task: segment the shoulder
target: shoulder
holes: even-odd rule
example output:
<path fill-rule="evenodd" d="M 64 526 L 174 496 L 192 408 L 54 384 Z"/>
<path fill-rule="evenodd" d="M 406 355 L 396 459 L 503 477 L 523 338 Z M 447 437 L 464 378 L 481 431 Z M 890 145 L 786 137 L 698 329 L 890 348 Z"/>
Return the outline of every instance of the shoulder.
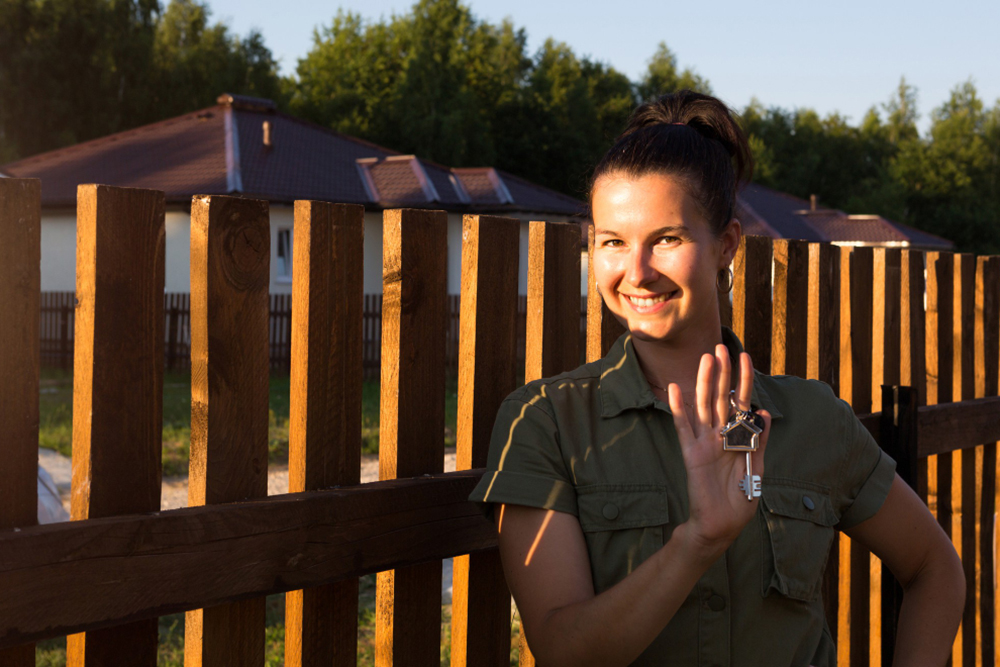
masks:
<path fill-rule="evenodd" d="M 558 421 L 559 414 L 567 410 L 577 410 L 582 406 L 591 403 L 599 388 L 602 365 L 600 360 L 584 364 L 568 372 L 530 382 L 516 389 L 504 399 L 500 410 L 515 408 L 525 405 L 541 410 L 554 421 Z"/>

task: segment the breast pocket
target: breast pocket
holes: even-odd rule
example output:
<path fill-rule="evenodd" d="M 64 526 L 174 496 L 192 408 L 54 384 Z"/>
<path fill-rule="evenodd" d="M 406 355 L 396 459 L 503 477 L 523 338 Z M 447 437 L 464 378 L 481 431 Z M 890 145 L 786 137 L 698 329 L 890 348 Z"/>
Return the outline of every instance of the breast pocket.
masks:
<path fill-rule="evenodd" d="M 598 594 L 620 581 L 663 546 L 664 528 L 669 521 L 666 487 L 657 485 L 595 485 L 576 488 L 580 524 L 588 546 L 595 589 Z"/>
<path fill-rule="evenodd" d="M 822 577 L 829 555 L 837 519 L 829 494 L 812 485 L 783 484 L 765 481 L 762 490 L 764 529 L 763 543 L 764 549 L 762 591 L 765 596 L 772 590 L 790 598 L 805 601 L 815 600 L 821 589 Z"/>

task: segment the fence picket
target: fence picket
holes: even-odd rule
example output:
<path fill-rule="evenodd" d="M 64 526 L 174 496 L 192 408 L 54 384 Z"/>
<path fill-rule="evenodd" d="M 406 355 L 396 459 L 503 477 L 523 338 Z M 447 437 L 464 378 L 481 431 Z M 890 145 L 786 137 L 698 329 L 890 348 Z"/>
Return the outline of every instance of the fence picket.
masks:
<path fill-rule="evenodd" d="M 872 300 L 873 304 L 871 394 L 874 400 L 879 401 L 879 409 L 885 406 L 882 386 L 896 386 L 900 384 L 901 327 L 900 320 L 901 298 L 901 250 L 894 248 L 873 248 L 873 263 Z M 873 553 L 870 557 L 870 581 L 871 627 L 877 629 L 878 635 L 873 638 L 871 649 L 871 665 L 891 665 L 895 638 L 895 613 L 883 613 L 887 606 L 894 609 L 895 581 L 892 575 Z M 875 411 L 877 405 L 872 405 L 870 410 Z"/>
<path fill-rule="evenodd" d="M 193 198 L 191 224 L 191 326 L 192 403 L 189 506 L 223 503 L 267 496 L 268 426 L 268 292 L 270 245 L 268 202 L 227 196 L 206 196 Z M 185 667 L 224 665 L 264 665 L 264 598 L 257 598 L 186 612 Z"/>
<path fill-rule="evenodd" d="M 310 201 L 295 202 L 293 277 L 289 439 L 289 493 L 359 484 L 361 440 L 363 260 L 364 208 L 356 205 L 339 205 Z M 286 593 L 285 630 L 285 666 L 292 667 L 308 665 L 351 666 L 356 665 L 359 580 L 355 577 L 319 587 Z"/>
<path fill-rule="evenodd" d="M 384 212 L 383 253 L 382 369 L 380 414 L 379 479 L 384 480 L 443 472 L 444 451 L 445 333 L 447 326 L 447 215 L 441 211 L 405 209 Z M 377 574 L 376 622 L 376 663 L 380 665 L 439 665 L 442 562 L 433 561 Z"/>
<path fill-rule="evenodd" d="M 839 328 L 840 248 L 829 244 L 810 243 L 808 249 L 807 342 L 806 377 L 826 382 L 836 391 L 838 383 Z M 840 538 L 839 532 L 834 535 L 825 572 L 822 592 L 826 618 L 832 638 L 836 643 L 838 635 L 839 601 Z"/>
<path fill-rule="evenodd" d="M 772 329 L 772 241 L 769 237 L 753 236 L 743 236 L 733 263 L 734 279 L 732 320 L 734 333 L 740 338 L 746 351 L 750 354 L 755 369 L 766 374 L 771 370 Z"/>
<path fill-rule="evenodd" d="M 574 282 L 572 276 L 580 276 L 579 229 L 574 224 L 531 221 L 529 228 L 529 257 L 526 314 L 525 361 L 525 383 L 570 370 L 580 364 L 578 347 L 581 297 L 578 277 Z M 536 661 L 530 650 L 522 623 L 519 644 L 519 667 L 534 667 Z"/>
<path fill-rule="evenodd" d="M 960 536 L 962 562 L 966 578 L 966 598 L 960 635 L 961 649 L 955 654 L 954 663 L 969 667 L 976 667 L 977 631 L 976 622 L 977 586 L 976 501 L 978 490 L 977 457 L 981 468 L 982 454 L 981 446 L 956 452 L 953 465 L 961 470 L 957 493 L 958 520 L 954 528 Z M 972 399 L 975 395 L 975 275 L 976 267 L 975 256 L 968 254 L 954 254 L 954 321 L 953 328 L 954 350 L 954 385 L 958 400 Z"/>
<path fill-rule="evenodd" d="M 158 191 L 81 184 L 78 189 L 76 297 L 79 301 L 74 359 L 72 487 L 71 516 L 74 521 L 160 510 L 161 477 L 164 302 L 165 195 Z M 67 636 L 67 666 L 76 667 L 87 665 L 156 665 L 158 621 L 154 618 L 115 627 Z"/>
<path fill-rule="evenodd" d="M 873 321 L 873 252 L 871 248 L 860 247 L 841 250 L 841 309 L 840 397 L 852 405 L 856 413 L 862 414 L 872 412 L 872 385 L 871 381 Z M 870 629 L 872 607 L 869 595 L 871 565 L 870 552 L 841 534 L 839 555 L 840 573 L 839 658 L 845 664 L 864 667 L 870 664 L 873 652 Z"/>
<path fill-rule="evenodd" d="M 618 337 L 625 332 L 624 328 L 607 307 L 596 284 L 596 276 L 593 269 L 593 261 L 595 237 L 595 227 L 591 223 L 588 227 L 588 289 L 586 299 L 586 362 L 594 361 L 606 355 L 611 346 Z M 728 295 L 724 295 L 726 301 L 728 305 Z"/>
<path fill-rule="evenodd" d="M 809 304 L 809 244 L 803 241 L 782 239 L 773 241 L 774 277 L 772 327 L 771 375 L 783 374 L 806 377 L 808 370 L 807 353 Z"/>
<path fill-rule="evenodd" d="M 996 616 L 994 544 L 995 534 L 994 518 L 996 510 L 996 442 L 984 443 L 980 474 L 981 486 L 979 494 L 980 510 L 978 517 L 980 529 L 979 550 L 980 575 L 978 591 L 979 601 L 978 609 L 980 633 L 978 648 L 982 665 L 990 667 L 995 664 Z M 975 293 L 975 348 L 976 398 L 997 396 L 1000 373 L 1000 257 L 979 257 L 977 263 Z"/>
<path fill-rule="evenodd" d="M 525 382 L 553 375 L 577 367 L 580 362 L 579 337 L 580 309 L 580 233 L 577 224 L 533 221 L 529 225 L 529 254 L 525 351 Z M 546 340 L 556 329 L 561 332 L 558 344 L 546 344 Z"/>
<path fill-rule="evenodd" d="M 0 179 L 0 310 L 3 314 L 0 324 L 0 424 L 4 424 L 4 435 L 0 441 L 0 531 L 37 524 L 37 501 L 36 472 L 38 450 L 40 338 L 40 226 L 41 188 L 38 179 Z M 35 666 L 35 648 L 33 642 L 0 651 L 0 665 L 7 667 Z"/>
<path fill-rule="evenodd" d="M 463 222 L 461 345 L 459 368 L 456 469 L 485 468 L 494 419 L 501 402 L 516 387 L 515 328 L 517 309 L 519 223 L 516 219 L 466 215 Z M 509 664 L 510 638 L 510 596 L 497 549 L 456 557 L 453 562 L 451 666 L 458 667 L 469 665 L 489 665 L 503 667 Z"/>

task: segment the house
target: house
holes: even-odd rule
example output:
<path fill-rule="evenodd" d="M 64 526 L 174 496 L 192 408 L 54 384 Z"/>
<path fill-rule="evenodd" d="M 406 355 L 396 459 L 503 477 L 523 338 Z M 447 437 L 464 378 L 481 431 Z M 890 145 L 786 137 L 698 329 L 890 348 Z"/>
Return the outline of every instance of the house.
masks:
<path fill-rule="evenodd" d="M 781 238 L 797 239 L 813 242 L 828 242 L 843 246 L 871 246 L 907 248 L 917 250 L 949 251 L 954 249 L 954 243 L 941 237 L 874 215 L 851 215 L 839 210 L 820 208 L 815 194 L 808 201 L 753 183 L 743 188 L 738 199 L 737 216 L 743 224 L 745 233 Z"/>
<path fill-rule="evenodd" d="M 13 177 L 42 179 L 42 291 L 73 291 L 75 287 L 76 196 L 78 184 L 92 183 L 163 190 L 166 196 L 165 291 L 185 293 L 190 290 L 190 203 L 193 195 L 227 194 L 269 200 L 272 254 L 270 291 L 275 294 L 292 293 L 293 202 L 303 198 L 365 205 L 364 293 L 382 292 L 382 210 L 401 207 L 442 209 L 448 212 L 448 291 L 459 294 L 462 215 L 468 213 L 504 215 L 522 220 L 520 294 L 526 294 L 528 220 L 581 221 L 585 210 L 584 203 L 491 167 L 452 169 L 412 155 L 405 155 L 319 126 L 277 111 L 273 101 L 234 95 L 222 95 L 216 106 L 7 164 L 0 170 Z"/>
<path fill-rule="evenodd" d="M 364 293 L 382 292 L 382 210 L 400 207 L 444 209 L 448 214 L 448 292 L 460 293 L 462 216 L 467 213 L 497 214 L 521 219 L 519 293 L 526 294 L 528 220 L 585 222 L 585 203 L 491 167 L 451 168 L 347 136 L 280 112 L 270 100 L 227 94 L 219 97 L 216 106 L 0 166 L 0 175 L 42 179 L 42 291 L 66 293 L 75 289 L 76 195 L 78 183 L 92 183 L 156 189 L 166 191 L 165 291 L 189 293 L 190 205 L 192 195 L 231 194 L 270 201 L 272 259 L 270 289 L 273 294 L 290 294 L 292 285 L 293 201 L 303 198 L 365 205 Z M 952 242 L 874 215 L 848 215 L 754 183 L 740 192 L 736 211 L 746 234 L 853 245 L 874 245 L 951 250 Z M 581 290 L 586 293 L 586 275 L 581 275 Z"/>

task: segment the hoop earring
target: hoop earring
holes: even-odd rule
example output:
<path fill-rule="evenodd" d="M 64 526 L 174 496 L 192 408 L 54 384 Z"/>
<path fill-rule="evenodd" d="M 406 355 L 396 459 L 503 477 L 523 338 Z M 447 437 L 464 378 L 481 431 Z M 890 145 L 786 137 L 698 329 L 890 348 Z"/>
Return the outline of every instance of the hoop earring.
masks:
<path fill-rule="evenodd" d="M 728 293 L 732 291 L 734 282 L 734 276 L 732 270 L 727 267 L 723 269 L 720 269 L 717 275 L 717 288 L 720 293 Z"/>

